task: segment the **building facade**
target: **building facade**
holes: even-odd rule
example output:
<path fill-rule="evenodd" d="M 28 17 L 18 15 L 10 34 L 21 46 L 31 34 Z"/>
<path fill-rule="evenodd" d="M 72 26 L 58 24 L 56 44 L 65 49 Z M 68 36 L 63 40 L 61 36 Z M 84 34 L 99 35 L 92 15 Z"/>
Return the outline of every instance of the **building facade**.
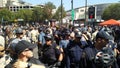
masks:
<path fill-rule="evenodd" d="M 0 8 L 5 7 L 6 7 L 7 1 L 8 0 L 0 0 Z"/>
<path fill-rule="evenodd" d="M 88 18 L 88 9 L 90 6 L 94 6 L 95 8 L 95 20 L 99 22 L 100 21 L 103 19 L 101 17 L 104 11 L 104 9 L 108 7 L 109 5 L 114 4 L 116 3 L 103 3 L 105 4 L 101 4 L 89 5 L 86 7 L 85 6 L 77 8 L 74 9 L 74 13 L 75 17 L 74 15 L 74 20 L 83 20 L 84 18 L 84 20 L 89 21 L 91 20 L 89 19 Z M 69 11 L 66 11 L 67 15 L 65 18 L 65 19 L 70 20 L 71 20 L 71 10 L 67 10 Z M 85 12 L 85 8 L 86 8 L 86 14 Z M 86 15 L 86 19 L 85 19 L 85 15 Z"/>
<path fill-rule="evenodd" d="M 9 6 L 9 10 L 13 12 L 16 12 L 22 9 L 33 9 L 34 6 L 26 5 L 27 6 L 23 5 L 24 6 L 20 5 L 22 6 Z"/>

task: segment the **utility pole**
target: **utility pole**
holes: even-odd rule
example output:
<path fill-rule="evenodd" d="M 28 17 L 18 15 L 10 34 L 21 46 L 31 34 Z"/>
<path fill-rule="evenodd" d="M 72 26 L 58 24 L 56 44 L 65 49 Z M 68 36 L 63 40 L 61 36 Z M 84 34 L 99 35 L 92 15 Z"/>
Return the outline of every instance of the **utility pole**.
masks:
<path fill-rule="evenodd" d="M 73 11 L 73 0 L 71 0 L 71 8 Z"/>
<path fill-rule="evenodd" d="M 71 0 L 71 18 L 74 26 L 74 13 L 73 4 L 73 0 Z"/>
<path fill-rule="evenodd" d="M 87 22 L 87 0 L 85 0 L 85 23 L 84 23 L 86 26 Z"/>
<path fill-rule="evenodd" d="M 63 1 L 61 0 L 61 27 L 62 25 L 62 21 L 63 9 L 62 11 L 63 5 Z"/>

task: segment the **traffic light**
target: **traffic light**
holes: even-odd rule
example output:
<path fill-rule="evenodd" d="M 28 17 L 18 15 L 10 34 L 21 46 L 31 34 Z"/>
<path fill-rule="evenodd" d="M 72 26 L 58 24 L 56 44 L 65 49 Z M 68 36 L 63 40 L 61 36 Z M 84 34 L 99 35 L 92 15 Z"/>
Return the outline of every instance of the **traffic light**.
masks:
<path fill-rule="evenodd" d="M 91 6 L 88 8 L 88 18 L 90 19 L 94 19 L 95 17 L 95 7 Z"/>

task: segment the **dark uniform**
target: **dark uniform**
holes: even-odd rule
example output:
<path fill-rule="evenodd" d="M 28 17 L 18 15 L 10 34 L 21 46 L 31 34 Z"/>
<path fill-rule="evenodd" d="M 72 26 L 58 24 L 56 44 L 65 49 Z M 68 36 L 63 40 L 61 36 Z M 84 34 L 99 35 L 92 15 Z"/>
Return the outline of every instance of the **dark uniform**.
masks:
<path fill-rule="evenodd" d="M 112 49 L 108 47 L 105 46 L 107 45 L 109 40 L 113 38 L 106 32 L 104 31 L 99 31 L 96 36 L 96 41 L 94 45 L 96 47 L 88 47 L 84 49 L 85 54 L 85 58 L 84 59 L 86 63 L 85 64 L 84 62 L 85 66 L 84 68 L 119 68 L 116 61 L 116 56 L 115 58 L 114 53 Z"/>
<path fill-rule="evenodd" d="M 83 63 L 80 62 L 82 62 L 83 50 L 82 45 L 80 41 L 81 37 L 81 33 L 79 32 L 77 33 L 75 33 L 75 38 L 72 42 L 71 40 L 67 47 L 67 52 L 66 50 L 67 54 L 66 57 L 67 55 L 67 63 L 66 67 L 69 68 L 82 68 L 83 66 L 82 67 Z"/>
<path fill-rule="evenodd" d="M 67 68 L 82 68 L 84 66 L 81 65 L 82 59 L 83 55 L 82 57 L 83 53 L 83 49 L 81 48 L 81 44 L 76 43 L 73 41 L 71 41 L 67 48 L 67 56 L 66 54 L 67 58 Z"/>
<path fill-rule="evenodd" d="M 86 64 L 84 65 L 84 68 L 108 68 L 111 67 L 111 68 L 120 68 L 118 67 L 115 57 L 112 54 L 113 53 L 112 50 L 109 47 L 108 48 L 106 47 L 106 51 L 104 50 L 104 48 L 102 50 L 98 50 L 95 47 L 88 47 L 84 49 L 84 52 L 85 52 L 85 57 L 84 60 L 85 60 L 85 63 L 82 64 Z M 100 52 L 102 52 L 102 54 L 104 54 L 104 55 L 102 55 L 102 57 L 98 57 L 98 58 L 96 58 L 96 54 L 100 53 Z M 106 55 L 109 55 L 109 56 Z M 109 57 L 109 56 L 111 56 Z"/>
<path fill-rule="evenodd" d="M 48 64 L 48 66 L 51 65 L 56 64 L 54 63 L 58 62 L 58 58 L 61 53 L 60 48 L 59 46 L 53 44 L 49 46 L 50 45 L 45 44 L 43 47 L 42 52 L 43 52 L 42 57 L 42 59 L 41 59 L 44 64 Z"/>

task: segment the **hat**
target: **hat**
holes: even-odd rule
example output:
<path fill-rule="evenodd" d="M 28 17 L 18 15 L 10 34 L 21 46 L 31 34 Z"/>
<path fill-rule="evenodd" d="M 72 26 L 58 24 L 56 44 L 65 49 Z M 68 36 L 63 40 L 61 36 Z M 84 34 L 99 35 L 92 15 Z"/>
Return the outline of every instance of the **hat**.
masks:
<path fill-rule="evenodd" d="M 37 30 L 42 31 L 44 29 L 41 27 Z"/>
<path fill-rule="evenodd" d="M 77 32 L 76 34 L 75 32 L 75 37 L 81 37 L 82 35 L 82 33 L 81 32 Z"/>
<path fill-rule="evenodd" d="M 22 28 L 17 28 L 15 32 L 18 34 L 22 34 L 23 32 Z"/>
<path fill-rule="evenodd" d="M 49 34 L 48 34 L 44 36 L 45 38 L 45 40 L 52 40 L 52 36 Z"/>
<path fill-rule="evenodd" d="M 37 46 L 35 45 L 34 45 L 31 43 L 25 40 L 22 40 L 18 42 L 15 47 L 15 51 L 18 55 L 19 54 L 25 50 L 27 48 L 33 49 Z"/>
<path fill-rule="evenodd" d="M 104 31 L 99 31 L 96 36 L 96 40 L 98 38 L 103 38 L 109 40 L 113 40 L 113 38 L 108 32 Z"/>

